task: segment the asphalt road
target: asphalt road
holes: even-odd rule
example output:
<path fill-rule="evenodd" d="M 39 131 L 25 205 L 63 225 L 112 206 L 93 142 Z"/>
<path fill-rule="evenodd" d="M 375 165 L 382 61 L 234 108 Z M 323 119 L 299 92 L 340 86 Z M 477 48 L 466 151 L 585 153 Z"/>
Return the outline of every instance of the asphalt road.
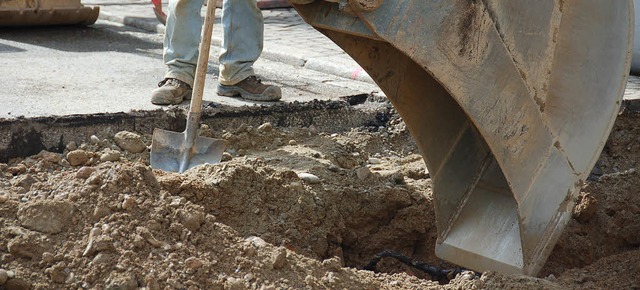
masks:
<path fill-rule="evenodd" d="M 162 108 L 149 103 L 149 95 L 166 72 L 162 60 L 162 35 L 139 30 L 108 21 L 98 21 L 95 25 L 88 27 L 65 26 L 29 28 L 0 28 L 0 75 L 2 80 L 0 118 L 36 117 L 41 116 L 125 112 L 133 110 L 154 110 Z M 304 102 L 316 99 L 335 99 L 340 97 L 368 93 L 378 90 L 376 86 L 362 82 L 350 80 L 282 63 L 260 59 L 254 67 L 266 82 L 280 85 L 283 89 L 283 102 Z M 218 49 L 213 47 L 210 60 L 204 100 L 230 106 L 265 105 L 234 98 L 220 97 L 215 94 Z M 186 101 L 180 106 L 189 106 Z"/>

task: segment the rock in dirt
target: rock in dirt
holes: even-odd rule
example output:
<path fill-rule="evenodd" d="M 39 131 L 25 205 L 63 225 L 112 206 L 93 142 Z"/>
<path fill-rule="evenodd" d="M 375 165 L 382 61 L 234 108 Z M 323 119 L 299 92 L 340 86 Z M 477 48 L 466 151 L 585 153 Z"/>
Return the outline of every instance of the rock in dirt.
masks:
<path fill-rule="evenodd" d="M 102 206 L 97 206 L 94 210 L 92 215 L 93 221 L 97 221 L 104 217 L 105 217 L 111 214 L 111 210 L 109 208 Z"/>
<path fill-rule="evenodd" d="M 378 158 L 373 157 L 369 158 L 367 162 L 370 164 L 375 165 L 380 164 L 383 162 Z"/>
<path fill-rule="evenodd" d="M 225 281 L 224 289 L 237 290 L 242 290 L 247 289 L 249 288 L 245 285 L 245 281 L 242 279 L 230 277 Z"/>
<path fill-rule="evenodd" d="M 268 244 L 262 238 L 254 236 L 251 236 L 245 239 L 245 240 L 252 245 L 257 248 L 263 248 Z"/>
<path fill-rule="evenodd" d="M 285 267 L 287 263 L 287 252 L 285 248 L 283 247 L 278 247 L 272 254 L 271 261 L 272 259 L 272 267 L 277 270 Z"/>
<path fill-rule="evenodd" d="M 27 290 L 31 289 L 31 283 L 28 281 L 24 279 L 20 278 L 14 278 L 16 279 L 11 279 L 9 280 L 3 285 L 5 290 Z"/>
<path fill-rule="evenodd" d="M 327 169 L 330 171 L 335 172 L 336 172 L 340 171 L 340 167 L 336 166 L 336 165 L 332 163 L 330 164 L 329 165 Z"/>
<path fill-rule="evenodd" d="M 97 236 L 91 246 L 92 248 L 88 251 L 101 252 L 108 252 L 113 251 L 116 249 L 113 238 L 104 234 Z"/>
<path fill-rule="evenodd" d="M 227 152 L 223 152 L 223 153 L 222 157 L 221 162 L 224 162 L 232 160 L 232 158 L 233 158 L 231 154 Z"/>
<path fill-rule="evenodd" d="M 65 148 L 69 151 L 72 151 L 78 149 L 77 144 L 75 141 L 72 141 L 68 143 Z"/>
<path fill-rule="evenodd" d="M 295 190 L 304 190 L 304 186 L 301 182 L 295 181 L 289 184 L 290 189 Z"/>
<path fill-rule="evenodd" d="M 164 248 L 166 249 L 171 247 L 167 244 L 155 238 L 148 228 L 142 227 L 137 227 L 136 230 L 141 237 L 145 239 L 148 243 L 154 247 L 159 248 Z"/>
<path fill-rule="evenodd" d="M 100 161 L 105 162 L 114 162 L 119 160 L 121 156 L 121 155 L 120 151 L 109 149 L 108 149 L 104 151 L 100 157 Z"/>
<path fill-rule="evenodd" d="M 270 123 L 265 123 L 261 125 L 257 128 L 258 133 L 259 132 L 271 132 L 273 129 L 273 125 Z"/>
<path fill-rule="evenodd" d="M 345 169 L 351 169 L 355 168 L 359 166 L 366 161 L 358 152 L 349 152 L 342 150 L 331 152 L 332 160 L 337 165 Z"/>
<path fill-rule="evenodd" d="M 320 178 L 315 175 L 308 173 L 299 173 L 298 176 L 299 178 L 308 183 L 312 184 L 316 184 L 321 182 Z"/>
<path fill-rule="evenodd" d="M 91 134 L 90 139 L 91 144 L 96 144 L 100 143 L 100 141 L 99 137 L 95 136 L 97 135 L 92 135 Z"/>
<path fill-rule="evenodd" d="M 99 174 L 92 174 L 89 176 L 90 177 L 86 179 L 85 184 L 94 185 L 99 185 L 102 181 L 102 176 Z"/>
<path fill-rule="evenodd" d="M 341 260 L 337 257 L 332 257 L 334 258 L 327 259 L 322 261 L 322 265 L 329 271 L 337 272 L 338 271 L 342 268 L 342 264 Z"/>
<path fill-rule="evenodd" d="M 98 253 L 93 259 L 91 262 L 93 265 L 105 264 L 109 262 L 111 258 L 112 255 L 107 253 Z"/>
<path fill-rule="evenodd" d="M 52 163 L 57 163 L 61 161 L 62 159 L 62 155 L 58 153 L 49 152 L 44 150 L 40 152 L 36 157 L 40 158 L 45 161 Z"/>
<path fill-rule="evenodd" d="M 0 269 L 0 285 L 4 285 L 8 279 L 9 277 L 7 270 L 3 269 Z"/>
<path fill-rule="evenodd" d="M 203 267 L 203 262 L 197 258 L 195 257 L 190 257 L 185 260 L 185 266 L 190 269 L 194 270 L 200 268 L 202 265 Z"/>
<path fill-rule="evenodd" d="M 64 167 L 69 167 L 71 166 L 68 160 L 64 159 L 63 159 L 59 162 L 59 166 L 60 165 Z"/>
<path fill-rule="evenodd" d="M 126 195 L 121 205 L 124 210 L 128 210 L 131 209 L 137 204 L 136 199 L 130 196 Z"/>
<path fill-rule="evenodd" d="M 0 192 L 0 204 L 4 203 L 9 200 L 9 196 L 8 194 L 4 192 Z"/>
<path fill-rule="evenodd" d="M 87 246 L 84 251 L 82 255 L 85 256 L 91 255 L 95 251 L 95 247 L 94 244 L 97 237 L 97 236 L 101 234 L 102 232 L 100 228 L 93 228 L 90 232 Z"/>
<path fill-rule="evenodd" d="M 309 129 L 309 133 L 313 135 L 314 135 L 318 134 L 318 130 L 314 125 L 310 125 L 308 129 Z"/>
<path fill-rule="evenodd" d="M 363 180 L 369 177 L 371 173 L 370 169 L 369 168 L 365 166 L 366 167 L 361 167 L 356 169 L 356 175 L 359 180 Z"/>
<path fill-rule="evenodd" d="M 52 234 L 61 233 L 70 223 L 74 207 L 69 201 L 54 201 L 46 200 L 44 201 L 38 201 L 27 205 L 20 208 L 18 212 L 18 219 L 21 225 L 26 228 L 40 232 Z"/>
<path fill-rule="evenodd" d="M 148 274 L 144 279 L 144 283 L 146 284 L 146 288 L 150 290 L 160 290 L 161 288 L 158 282 L 158 279 L 152 274 Z"/>
<path fill-rule="evenodd" d="M 52 253 L 48 252 L 43 252 L 41 258 L 43 262 L 47 263 L 51 263 L 55 260 L 55 256 Z"/>
<path fill-rule="evenodd" d="M 596 199 L 592 195 L 588 193 L 580 194 L 580 200 L 576 206 L 575 206 L 573 211 L 573 215 L 576 220 L 581 223 L 586 223 L 595 217 L 597 209 L 598 204 Z"/>
<path fill-rule="evenodd" d="M 87 179 L 92 173 L 96 171 L 96 168 L 94 167 L 82 166 L 76 173 L 76 178 L 83 179 Z"/>
<path fill-rule="evenodd" d="M 125 276 L 116 275 L 115 277 L 110 277 L 107 285 L 105 289 L 106 290 L 134 290 L 138 289 L 138 285 L 136 279 L 132 276 L 125 275 Z"/>
<path fill-rule="evenodd" d="M 50 246 L 40 238 L 40 239 L 33 235 L 21 235 L 14 238 L 8 242 L 7 246 L 8 252 L 15 256 L 26 259 L 40 259 L 42 254 L 46 251 L 45 246 Z"/>
<path fill-rule="evenodd" d="M 194 232 L 200 229 L 201 226 L 204 221 L 205 217 L 205 213 L 201 211 L 194 211 L 188 212 L 184 211 L 180 211 L 180 223 L 190 231 Z"/>
<path fill-rule="evenodd" d="M 27 170 L 26 166 L 23 164 L 18 164 L 18 165 L 11 167 L 7 168 L 6 171 L 11 174 L 14 175 L 22 174 L 26 172 Z"/>
<path fill-rule="evenodd" d="M 55 283 L 62 284 L 64 284 L 67 279 L 69 275 L 66 271 L 65 273 L 66 264 L 64 262 L 60 262 L 55 265 L 49 268 L 45 269 L 45 273 L 49 275 L 50 279 Z"/>
<path fill-rule="evenodd" d="M 29 190 L 32 184 L 38 182 L 34 177 L 29 174 L 28 174 L 21 176 L 11 181 L 13 186 L 17 186 L 25 188 L 27 190 Z"/>
<path fill-rule="evenodd" d="M 84 150 L 80 149 L 76 149 L 67 153 L 67 159 L 72 166 L 78 166 L 83 165 L 87 163 L 91 157 L 90 153 Z"/>
<path fill-rule="evenodd" d="M 131 132 L 125 131 L 121 131 L 114 136 L 114 140 L 117 145 L 122 149 L 132 153 L 139 153 L 143 152 L 146 148 L 146 146 L 142 139 L 140 135 Z"/>

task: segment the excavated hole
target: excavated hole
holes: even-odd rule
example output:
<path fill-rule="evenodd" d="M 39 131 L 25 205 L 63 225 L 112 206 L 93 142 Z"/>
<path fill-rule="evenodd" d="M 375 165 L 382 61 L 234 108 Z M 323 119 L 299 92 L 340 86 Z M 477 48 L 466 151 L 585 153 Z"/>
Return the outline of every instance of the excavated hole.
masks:
<path fill-rule="evenodd" d="M 140 288 L 154 283 L 189 283 L 210 289 L 253 275 L 276 285 L 313 285 L 324 287 L 377 289 L 384 285 L 393 288 L 430 288 L 429 275 L 391 259 L 381 259 L 377 271 L 401 276 L 367 276 L 366 272 L 342 274 L 335 264 L 361 269 L 378 253 L 389 249 L 414 259 L 440 266 L 441 261 L 434 256 L 435 226 L 430 178 L 404 125 L 395 113 L 384 106 L 376 111 L 355 114 L 349 107 L 333 105 L 336 111 L 327 110 L 327 106 L 316 104 L 317 108 L 296 115 L 296 111 L 276 110 L 274 114 L 249 114 L 225 118 L 226 126 L 206 120 L 209 125 L 202 128 L 202 135 L 227 139 L 230 161 L 199 167 L 184 174 L 166 173 L 148 168 L 148 151 L 132 153 L 123 150 L 114 142 L 113 135 L 124 128 L 141 134 L 140 140 L 148 145 L 151 138 L 147 129 L 157 126 L 152 120 L 164 120 L 166 126 L 177 126 L 157 115 L 105 119 L 98 123 L 59 120 L 45 124 L 37 120 L 13 125 L 18 129 L 33 128 L 43 146 L 51 149 L 78 139 L 77 146 L 90 156 L 83 165 L 68 166 L 70 149 L 64 149 L 64 155 L 44 153 L 37 156 L 12 158 L 6 165 L 0 164 L 0 226 L 0 259 L 3 267 L 21 274 L 16 279 L 29 282 L 33 287 L 48 285 L 104 288 L 124 279 L 133 279 Z M 556 276 L 542 282 L 572 287 L 596 288 L 610 284 L 628 288 L 636 283 L 635 277 L 619 276 L 634 270 L 638 261 L 640 202 L 636 193 L 640 180 L 636 170 L 640 156 L 640 115 L 627 111 L 619 119 L 600 159 L 602 178 L 585 186 L 572 219 L 540 277 Z M 484 284 L 502 289 L 506 285 L 524 289 L 539 282 L 487 274 Z M 355 129 L 333 130 L 323 120 L 335 119 L 339 115 L 350 115 L 341 124 Z M 285 267 L 274 256 L 279 245 L 290 250 Z M 108 150 L 120 150 L 122 155 L 118 161 L 99 161 Z M 320 179 L 319 183 L 302 181 L 298 173 L 311 173 Z M 464 279 L 455 279 L 452 287 L 468 287 Z M 183 270 L 199 263 L 208 265 L 201 270 Z M 268 246 L 248 246 L 262 244 L 252 236 L 266 241 Z M 367 123 L 377 122 L 375 131 Z M 55 211 L 53 218 L 42 214 Z M 294 126 L 274 126 L 277 122 Z M 411 276 L 427 279 L 413 281 Z"/>

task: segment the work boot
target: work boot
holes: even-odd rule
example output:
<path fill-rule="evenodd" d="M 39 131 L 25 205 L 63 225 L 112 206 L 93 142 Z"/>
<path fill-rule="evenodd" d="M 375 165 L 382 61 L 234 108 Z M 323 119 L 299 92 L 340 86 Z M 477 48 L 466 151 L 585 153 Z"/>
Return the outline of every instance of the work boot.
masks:
<path fill-rule="evenodd" d="M 225 85 L 219 84 L 217 88 L 217 95 L 232 97 L 238 95 L 245 99 L 257 101 L 276 101 L 280 99 L 282 94 L 279 87 L 272 85 L 266 85 L 261 82 L 261 79 L 256 76 L 250 76 L 234 85 Z"/>
<path fill-rule="evenodd" d="M 174 105 L 179 104 L 185 99 L 189 100 L 191 97 L 192 90 L 191 86 L 184 82 L 177 79 L 171 78 L 166 78 L 158 84 L 158 88 L 153 91 L 151 101 L 153 104 L 160 105 Z"/>

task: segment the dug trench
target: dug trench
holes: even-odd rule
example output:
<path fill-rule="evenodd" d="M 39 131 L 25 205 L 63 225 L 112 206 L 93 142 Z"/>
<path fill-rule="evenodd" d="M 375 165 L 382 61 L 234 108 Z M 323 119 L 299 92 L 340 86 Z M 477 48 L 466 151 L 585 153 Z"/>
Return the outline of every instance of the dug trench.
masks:
<path fill-rule="evenodd" d="M 0 289 L 236 289 L 317 288 L 338 289 L 551 289 L 640 289 L 640 227 L 640 206 L 638 162 L 640 158 L 640 113 L 628 109 L 620 115 L 591 180 L 584 186 L 571 221 L 538 279 L 492 273 L 463 273 L 444 284 L 432 281 L 429 275 L 391 259 L 383 258 L 374 271 L 361 270 L 378 253 L 390 249 L 411 258 L 447 268 L 453 267 L 434 257 L 435 233 L 430 176 L 406 128 L 390 104 L 380 98 L 359 96 L 342 102 L 321 102 L 241 109 L 208 108 L 200 133 L 205 136 L 224 139 L 229 143 L 222 163 L 199 166 L 183 174 L 152 170 L 148 163 L 152 129 L 157 127 L 178 131 L 185 126 L 180 110 L 92 116 L 7 120 L 0 123 L 1 146 L 0 183 Z"/>

